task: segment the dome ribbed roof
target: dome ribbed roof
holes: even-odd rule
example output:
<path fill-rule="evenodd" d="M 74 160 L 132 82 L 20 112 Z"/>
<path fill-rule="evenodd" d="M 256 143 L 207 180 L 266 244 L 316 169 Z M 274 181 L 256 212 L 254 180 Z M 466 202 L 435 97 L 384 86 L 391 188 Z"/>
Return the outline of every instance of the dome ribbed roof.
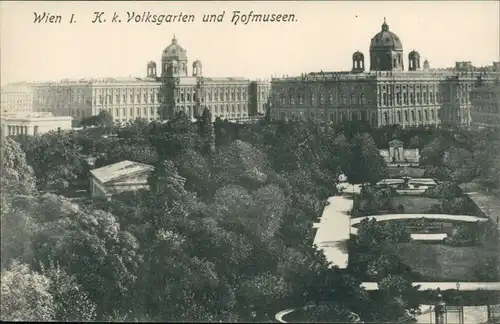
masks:
<path fill-rule="evenodd" d="M 173 39 L 171 44 L 165 48 L 162 55 L 162 59 L 165 60 L 176 60 L 180 61 L 187 60 L 187 54 L 185 49 L 180 46 L 177 42 L 177 40 L 174 35 Z"/>
<path fill-rule="evenodd" d="M 359 51 L 354 52 L 352 56 L 354 58 L 352 59 L 357 58 L 364 58 L 364 54 L 358 50 Z"/>
<path fill-rule="evenodd" d="M 382 30 L 374 36 L 371 40 L 370 49 L 379 50 L 379 49 L 388 50 L 401 50 L 403 49 L 401 41 L 397 35 L 389 30 L 389 27 L 384 18 L 384 22 L 382 25 Z"/>
<path fill-rule="evenodd" d="M 413 57 L 420 58 L 420 55 L 417 51 L 413 50 L 409 53 L 409 57 Z"/>

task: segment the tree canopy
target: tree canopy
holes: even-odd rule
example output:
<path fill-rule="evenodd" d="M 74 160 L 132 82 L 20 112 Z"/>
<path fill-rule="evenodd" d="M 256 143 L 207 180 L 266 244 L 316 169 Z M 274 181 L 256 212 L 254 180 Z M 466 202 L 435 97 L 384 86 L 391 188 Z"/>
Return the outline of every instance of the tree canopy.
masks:
<path fill-rule="evenodd" d="M 194 124 L 181 112 L 168 121 L 146 123 L 142 120 L 120 127 L 107 124 L 105 114 L 95 117 L 103 120 L 81 130 L 2 139 L 1 181 L 2 189 L 2 319 L 91 321 L 269 321 L 280 310 L 314 304 L 320 314 L 334 310 L 340 314 L 358 313 L 364 321 L 394 321 L 414 312 L 419 303 L 406 272 L 391 255 L 377 253 L 375 258 L 358 260 L 344 270 L 330 266 L 322 252 L 313 247 L 312 224 L 321 213 L 326 199 L 337 194 L 338 174 L 345 173 L 351 183 L 365 184 L 363 192 L 375 204 L 382 204 L 385 198 L 368 185 L 389 176 L 378 150 L 394 137 L 420 150 L 427 169 L 445 179 L 450 192 L 460 183 L 473 179 L 498 181 L 500 170 L 496 134 L 442 129 L 400 129 L 396 127 L 373 129 L 364 124 L 338 125 L 313 121 L 273 121 L 266 119 L 253 124 L 239 124 L 212 118 L 206 109 Z M 149 189 L 117 194 L 110 200 L 88 197 L 76 201 L 60 195 L 55 189 L 88 187 L 88 170 L 126 159 L 149 164 L 155 168 L 149 179 Z M 405 240 L 409 237 L 401 228 L 364 221 L 355 242 L 357 250 Z M 383 289 L 376 295 L 367 293 L 360 285 L 367 278 L 378 281 Z M 88 160 L 96 159 L 94 167 Z"/>

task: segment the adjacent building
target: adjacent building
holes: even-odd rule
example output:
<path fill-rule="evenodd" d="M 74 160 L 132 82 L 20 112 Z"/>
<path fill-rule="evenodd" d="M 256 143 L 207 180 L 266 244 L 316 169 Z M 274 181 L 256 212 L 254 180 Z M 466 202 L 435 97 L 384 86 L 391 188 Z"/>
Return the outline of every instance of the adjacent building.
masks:
<path fill-rule="evenodd" d="M 479 87 L 471 91 L 471 98 L 472 106 L 471 113 L 472 125 L 479 127 L 500 127 L 500 84 L 494 84 L 496 85 Z"/>
<path fill-rule="evenodd" d="M 68 116 L 54 116 L 50 113 L 34 113 L 36 112 L 22 113 L 19 112 L 15 113 L 2 113 L 0 119 L 0 129 L 2 136 L 19 135 L 33 135 L 46 133 L 52 131 L 70 130 L 72 126 L 72 117 Z"/>
<path fill-rule="evenodd" d="M 33 102 L 33 89 L 27 84 L 21 83 L 16 84 L 12 84 L 2 87 L 1 92 L 0 111 L 2 114 L 6 113 L 10 114 L 17 113 L 29 113 L 34 111 Z"/>
<path fill-rule="evenodd" d="M 365 65 L 365 55 L 357 50 L 352 56 L 352 68 L 345 72 L 314 72 L 294 77 L 272 78 L 271 85 L 270 113 L 272 118 L 279 119 L 312 118 L 339 122 L 355 120 L 364 120 L 374 127 L 397 124 L 403 127 L 427 125 L 438 125 L 443 122 L 448 122 L 465 125 L 469 125 L 471 120 L 471 90 L 481 84 L 491 84 L 500 77 L 500 71 L 496 62 L 488 69 L 473 68 L 470 62 L 457 62 L 455 69 L 443 70 L 432 70 L 426 59 L 421 67 L 421 55 L 413 49 L 408 55 L 406 69 L 402 41 L 389 27 L 385 19 L 380 31 L 371 39 L 368 62 L 369 70 Z"/>
<path fill-rule="evenodd" d="M 265 114 L 271 84 L 267 81 L 253 80 L 241 77 L 207 77 L 203 75 L 202 61 L 196 60 L 192 63 L 190 73 L 187 52 L 174 36 L 170 44 L 163 50 L 160 68 L 153 60 L 146 64 L 146 77 L 110 78 L 71 80 L 67 79 L 55 82 L 30 83 L 33 93 L 33 110 L 39 112 L 50 112 L 57 116 L 71 116 L 77 121 L 106 110 L 112 115 L 115 122 L 120 123 L 131 122 L 138 118 L 149 120 L 166 119 L 181 110 L 192 118 L 200 114 L 206 107 L 210 110 L 213 118 L 241 120 L 249 119 Z M 165 87 L 169 81 L 172 92 L 171 101 L 165 99 Z"/>
<path fill-rule="evenodd" d="M 90 192 L 92 197 L 96 197 L 100 196 L 105 197 L 109 197 L 115 194 L 127 191 L 135 191 L 141 189 L 145 189 L 149 188 L 148 183 L 148 178 L 154 170 L 154 167 L 146 164 L 126 160 L 99 168 L 90 171 Z"/>

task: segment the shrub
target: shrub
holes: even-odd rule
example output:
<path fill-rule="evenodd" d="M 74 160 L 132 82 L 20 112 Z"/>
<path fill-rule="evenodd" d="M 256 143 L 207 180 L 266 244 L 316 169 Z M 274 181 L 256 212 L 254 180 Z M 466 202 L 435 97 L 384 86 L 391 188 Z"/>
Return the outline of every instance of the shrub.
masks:
<path fill-rule="evenodd" d="M 457 185 L 450 182 L 443 182 L 439 183 L 435 186 L 428 188 L 424 193 L 425 196 L 432 198 L 449 199 L 461 196 L 462 195 L 462 191 L 460 189 Z"/>

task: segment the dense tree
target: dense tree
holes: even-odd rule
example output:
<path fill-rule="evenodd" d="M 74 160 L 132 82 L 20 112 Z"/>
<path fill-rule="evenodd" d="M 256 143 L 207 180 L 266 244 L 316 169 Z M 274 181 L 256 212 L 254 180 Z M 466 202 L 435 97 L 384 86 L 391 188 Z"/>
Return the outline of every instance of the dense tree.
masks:
<path fill-rule="evenodd" d="M 96 315 L 95 312 L 96 306 L 89 298 L 87 294 L 78 283 L 75 276 L 68 275 L 65 270 L 57 266 L 52 265 L 47 269 L 43 269 L 42 273 L 50 280 L 49 291 L 53 298 L 54 304 L 54 319 L 58 321 L 93 321 Z"/>
<path fill-rule="evenodd" d="M 388 177 L 388 173 L 386 165 L 381 156 L 375 143 L 370 135 L 365 133 L 356 135 L 355 136 L 350 144 L 348 164 L 345 168 L 345 173 L 349 182 L 354 184 L 371 183 L 375 183 L 383 179 Z"/>
<path fill-rule="evenodd" d="M 17 142 L 10 138 L 2 137 L 1 142 L 0 177 L 1 181 L 0 183 L 2 190 L 2 194 L 30 194 L 34 192 L 36 179 L 32 169 L 27 162 L 25 153 Z"/>
<path fill-rule="evenodd" d="M 76 185 L 87 177 L 89 167 L 81 152 L 81 146 L 77 145 L 73 132 L 50 132 L 39 136 L 19 138 L 20 144 L 26 155 L 27 162 L 33 169 L 36 176 L 38 188 L 45 190 L 68 188 L 71 184 Z"/>
<path fill-rule="evenodd" d="M 219 186 L 227 184 L 238 184 L 250 188 L 257 188 L 265 183 L 267 179 L 267 172 L 268 168 L 266 155 L 251 145 L 240 140 L 236 140 L 228 146 L 220 149 L 215 159 L 215 171 L 217 174 L 216 180 Z"/>
<path fill-rule="evenodd" d="M 1 310 L 0 314 L 2 321 L 50 321 L 54 319 L 55 313 L 54 297 L 50 294 L 50 279 L 29 269 L 29 265 L 13 262 L 7 270 L 2 270 L 1 275 Z"/>
<path fill-rule="evenodd" d="M 97 115 L 88 117 L 83 119 L 80 123 L 80 125 L 84 127 L 93 126 L 101 127 L 106 128 L 111 128 L 113 125 L 113 118 L 109 111 L 103 110 L 101 110 Z"/>
<path fill-rule="evenodd" d="M 267 321 L 279 310 L 311 304 L 319 305 L 312 314 L 320 317 L 331 311 L 342 317 L 354 311 L 367 321 L 394 321 L 411 316 L 419 301 L 410 289 L 412 274 L 388 248 L 391 244 L 408 241 L 409 235 L 402 226 L 388 222 L 363 221 L 359 226 L 357 237 L 351 242 L 349 268 L 344 271 L 330 265 L 323 254 L 312 246 L 312 224 L 320 216 L 327 197 L 337 194 L 336 183 L 340 173 L 346 173 L 350 182 L 364 184 L 359 204 L 364 210 L 396 207 L 388 203 L 393 192 L 369 186 L 388 175 L 378 150 L 395 137 L 420 149 L 428 170 L 447 180 L 425 194 L 446 200 L 439 208 L 465 208 L 457 183 L 476 178 L 494 178 L 498 169 L 498 148 L 493 144 L 494 134 L 443 127 L 438 129 L 387 127 L 375 130 L 355 121 L 345 126 L 313 121 L 263 121 L 253 124 L 237 124 L 218 119 L 212 124 L 210 115 L 205 110 L 195 124 L 181 112 L 167 121 L 149 123 L 139 120 L 114 130 L 111 137 L 106 127 L 87 128 L 80 131 L 19 138 L 29 163 L 23 162 L 22 153 L 14 142 L 7 143 L 9 154 L 2 148 L 2 181 L 9 189 L 9 194 L 2 193 L 2 234 L 10 238 L 9 245 L 2 238 L 2 268 L 15 258 L 27 262 L 50 281 L 47 291 L 53 298 L 53 320 L 190 321 Z M 85 199 L 78 205 L 60 196 L 32 194 L 34 180 L 27 165 L 33 166 L 39 188 L 50 189 L 61 183 L 67 186 L 87 179 L 86 169 L 80 165 L 90 155 L 98 158 L 98 165 L 130 159 L 154 165 L 155 169 L 149 180 L 150 189 L 118 194 L 111 199 Z M 377 280 L 384 289 L 369 295 L 360 285 L 362 280 Z"/>
<path fill-rule="evenodd" d="M 24 260 L 29 260 L 31 248 L 30 242 L 30 238 L 36 227 L 31 218 L 24 212 L 22 207 L 15 203 L 19 194 L 26 197 L 34 193 L 36 180 L 32 168 L 27 164 L 25 156 L 18 143 L 11 139 L 2 137 L 1 147 L 0 172 L 0 186 L 1 224 L 0 228 L 1 232 L 1 265 L 2 269 L 16 258 Z"/>
<path fill-rule="evenodd" d="M 415 321 L 415 317 L 419 310 L 420 303 L 420 299 L 418 291 L 419 286 L 413 286 L 412 282 L 399 275 L 389 275 L 378 282 L 379 287 L 377 303 L 376 303 L 380 308 L 374 315 L 374 320 L 377 322 L 403 322 L 410 323 Z"/>
<path fill-rule="evenodd" d="M 129 160 L 141 163 L 148 164 L 155 164 L 159 158 L 155 148 L 148 144 L 126 144 L 118 142 L 105 153 L 100 156 L 95 162 L 94 168 L 97 168 L 126 160 Z"/>
<path fill-rule="evenodd" d="M 215 135 L 214 128 L 212 120 L 212 116 L 208 108 L 205 108 L 198 122 L 198 132 L 200 137 L 201 143 L 201 153 L 205 156 L 211 159 L 215 153 Z"/>

